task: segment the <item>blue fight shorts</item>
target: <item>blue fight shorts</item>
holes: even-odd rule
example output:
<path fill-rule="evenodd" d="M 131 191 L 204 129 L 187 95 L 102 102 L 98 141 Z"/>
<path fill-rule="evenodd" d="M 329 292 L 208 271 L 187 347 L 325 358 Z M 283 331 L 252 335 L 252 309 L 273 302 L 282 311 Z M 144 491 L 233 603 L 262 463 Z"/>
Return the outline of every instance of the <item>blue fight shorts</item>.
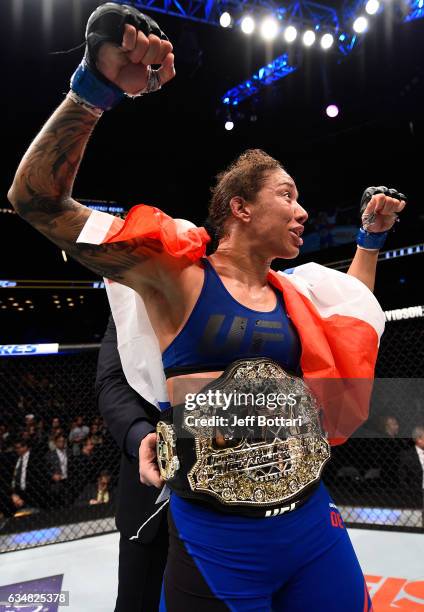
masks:
<path fill-rule="evenodd" d="M 341 516 L 322 482 L 305 504 L 290 513 L 268 518 L 250 518 L 220 513 L 172 494 L 169 511 L 170 548 L 163 583 L 160 612 L 372 612 L 372 606 L 363 575 Z"/>

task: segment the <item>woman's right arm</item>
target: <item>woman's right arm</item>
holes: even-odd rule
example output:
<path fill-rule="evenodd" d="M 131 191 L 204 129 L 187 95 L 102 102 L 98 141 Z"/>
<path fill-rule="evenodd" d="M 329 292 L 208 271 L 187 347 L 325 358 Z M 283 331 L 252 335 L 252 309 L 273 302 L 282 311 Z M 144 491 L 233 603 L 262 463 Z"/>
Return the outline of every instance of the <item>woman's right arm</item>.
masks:
<path fill-rule="evenodd" d="M 97 274 L 128 285 L 133 286 L 144 270 L 146 276 L 154 273 L 154 259 L 164 251 L 159 243 L 135 239 L 117 243 L 96 245 L 75 242 L 92 211 L 72 198 L 72 187 L 88 141 L 98 119 L 82 106 L 67 97 L 44 126 L 23 157 L 8 195 L 10 201 L 18 214 L 61 248 Z M 112 82 L 130 94 L 143 89 L 147 83 L 148 73 L 147 68 L 152 64 L 161 64 L 160 79 L 162 84 L 174 77 L 172 44 L 153 35 L 147 37 L 127 23 L 121 47 L 107 42 L 100 47 L 97 69 Z"/>

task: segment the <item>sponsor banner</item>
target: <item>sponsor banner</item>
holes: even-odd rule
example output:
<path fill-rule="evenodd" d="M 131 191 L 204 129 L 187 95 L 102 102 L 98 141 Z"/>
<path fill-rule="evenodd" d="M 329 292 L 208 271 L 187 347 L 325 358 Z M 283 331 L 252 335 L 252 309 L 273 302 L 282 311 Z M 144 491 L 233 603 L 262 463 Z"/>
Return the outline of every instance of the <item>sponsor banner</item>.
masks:
<path fill-rule="evenodd" d="M 59 349 L 59 343 L 47 343 L 45 344 L 14 344 L 0 345 L 0 357 L 23 356 L 33 355 L 48 354 L 53 354 L 58 353 Z"/>
<path fill-rule="evenodd" d="M 396 321 L 408 319 L 418 318 L 422 318 L 424 315 L 424 306 L 420 305 L 412 306 L 391 310 L 384 311 L 386 321 Z"/>

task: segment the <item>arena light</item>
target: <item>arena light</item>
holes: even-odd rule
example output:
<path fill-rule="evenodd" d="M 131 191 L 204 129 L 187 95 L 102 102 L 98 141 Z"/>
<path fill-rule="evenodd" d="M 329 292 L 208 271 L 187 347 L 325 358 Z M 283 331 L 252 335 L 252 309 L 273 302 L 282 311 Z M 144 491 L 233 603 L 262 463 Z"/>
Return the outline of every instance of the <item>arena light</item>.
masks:
<path fill-rule="evenodd" d="M 232 18 L 230 14 L 226 11 L 222 13 L 219 20 L 221 27 L 226 28 L 227 28 L 231 25 L 232 21 Z"/>
<path fill-rule="evenodd" d="M 335 104 L 331 104 L 326 107 L 326 113 L 329 118 L 334 118 L 338 116 L 339 112 L 339 108 Z"/>
<path fill-rule="evenodd" d="M 274 82 L 278 80 L 286 77 L 294 72 L 298 68 L 290 64 L 287 53 L 277 57 L 271 62 L 260 68 L 248 79 L 229 90 L 223 95 L 222 100 L 224 105 L 232 107 L 252 96 L 255 96 L 263 87 L 267 87 Z"/>
<path fill-rule="evenodd" d="M 279 28 L 277 20 L 272 17 L 268 17 L 263 20 L 261 25 L 260 30 L 261 35 L 265 40 L 270 41 L 275 39 L 278 33 Z"/>
<path fill-rule="evenodd" d="M 321 44 L 322 49 L 326 50 L 331 48 L 334 42 L 334 38 L 332 34 L 328 33 L 327 33 L 322 36 L 322 37 L 320 41 L 320 46 Z"/>
<path fill-rule="evenodd" d="M 241 24 L 241 29 L 244 33 L 248 35 L 252 34 L 255 28 L 255 24 L 254 19 L 250 16 L 246 16 L 242 19 Z"/>
<path fill-rule="evenodd" d="M 380 3 L 379 0 L 368 0 L 365 7 L 365 12 L 366 10 L 367 14 L 372 15 L 376 14 L 380 7 Z"/>
<path fill-rule="evenodd" d="M 308 30 L 304 32 L 302 39 L 304 45 L 308 47 L 313 45 L 315 41 L 316 37 L 315 32 L 311 30 Z"/>
<path fill-rule="evenodd" d="M 355 20 L 353 24 L 353 28 L 356 33 L 360 34 L 366 31 L 368 27 L 368 21 L 364 16 L 360 16 Z"/>
<path fill-rule="evenodd" d="M 224 128 L 225 126 L 225 130 L 230 131 L 234 128 L 234 122 L 231 120 L 227 120 L 225 123 Z"/>
<path fill-rule="evenodd" d="M 284 34 L 284 38 L 286 42 L 291 43 L 295 41 L 297 37 L 297 29 L 293 26 L 290 25 L 285 29 Z"/>

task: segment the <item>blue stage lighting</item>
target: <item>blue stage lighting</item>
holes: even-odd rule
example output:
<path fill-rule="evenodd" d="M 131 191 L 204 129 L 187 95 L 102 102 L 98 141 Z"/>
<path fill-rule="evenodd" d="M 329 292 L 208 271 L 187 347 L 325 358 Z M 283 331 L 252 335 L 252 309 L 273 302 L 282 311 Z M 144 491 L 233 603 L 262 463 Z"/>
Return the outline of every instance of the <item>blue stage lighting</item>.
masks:
<path fill-rule="evenodd" d="M 234 106 L 246 99 L 259 92 L 263 87 L 287 76 L 298 68 L 293 66 L 288 63 L 288 58 L 287 54 L 283 54 L 270 63 L 262 67 L 249 79 L 225 93 L 222 99 L 223 104 L 230 104 Z"/>
<path fill-rule="evenodd" d="M 424 0 L 413 0 L 409 2 L 409 11 L 407 15 L 404 20 L 406 22 L 422 18 L 424 17 Z"/>

